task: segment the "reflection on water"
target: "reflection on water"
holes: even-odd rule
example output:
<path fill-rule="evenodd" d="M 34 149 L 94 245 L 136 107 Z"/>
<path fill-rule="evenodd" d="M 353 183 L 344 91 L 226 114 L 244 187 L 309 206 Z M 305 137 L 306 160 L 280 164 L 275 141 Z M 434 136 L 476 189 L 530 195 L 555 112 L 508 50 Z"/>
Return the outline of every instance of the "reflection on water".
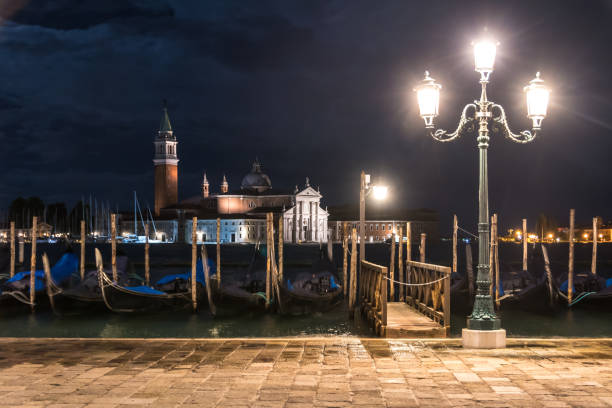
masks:
<path fill-rule="evenodd" d="M 228 337 L 322 336 L 329 335 L 369 335 L 363 330 L 358 328 L 347 320 L 348 311 L 344 308 L 339 308 L 328 313 L 305 316 L 282 316 L 257 312 L 226 310 L 222 311 L 213 319 L 206 310 L 196 314 L 186 311 L 171 313 L 128 315 L 105 313 L 59 317 L 48 311 L 39 311 L 35 314 L 25 313 L 9 316 L 5 315 L 0 318 L 0 336 L 15 337 L 101 337 L 105 338 L 124 337 L 184 337 L 188 338 L 201 337 L 219 338 Z"/>
<path fill-rule="evenodd" d="M 507 336 L 521 337 L 612 337 L 612 311 L 574 308 L 563 308 L 555 312 L 541 314 L 519 310 L 503 310 L 497 312 L 502 321 L 502 326 L 507 332 Z M 466 326 L 466 316 L 453 313 L 451 323 L 451 332 L 453 336 L 460 336 L 462 328 Z"/>
<path fill-rule="evenodd" d="M 1 316 L 0 321 L 0 336 L 13 337 L 99 337 L 106 338 L 129 337 L 175 337 L 198 338 L 311 336 L 346 335 L 371 336 L 366 327 L 359 327 L 347 319 L 348 311 L 342 307 L 326 313 L 319 313 L 307 316 L 288 316 L 236 310 L 220 310 L 218 317 L 212 318 L 206 310 L 196 314 L 186 311 L 171 313 L 128 315 L 104 313 L 58 317 L 47 311 Z M 521 337 L 612 337 L 612 311 L 598 311 L 575 309 L 548 314 L 537 314 L 516 310 L 499 312 L 503 326 L 507 331 L 508 336 Z M 451 332 L 453 336 L 460 336 L 461 330 L 465 326 L 466 316 L 453 313 Z"/>

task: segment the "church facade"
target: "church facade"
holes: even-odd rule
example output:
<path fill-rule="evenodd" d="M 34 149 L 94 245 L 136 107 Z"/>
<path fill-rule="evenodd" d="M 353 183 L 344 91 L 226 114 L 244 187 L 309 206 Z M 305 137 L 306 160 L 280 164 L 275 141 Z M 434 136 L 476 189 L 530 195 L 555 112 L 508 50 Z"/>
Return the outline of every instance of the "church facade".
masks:
<path fill-rule="evenodd" d="M 244 176 L 239 188 L 231 189 L 225 175 L 219 185 L 219 191 L 213 193 L 206 173 L 203 174 L 200 195 L 178 202 L 178 156 L 176 148 L 178 143 L 171 126 L 167 110 L 164 108 L 160 129 L 154 141 L 155 191 L 155 214 L 163 223 L 176 223 L 176 237 L 168 239 L 181 242 L 191 242 L 193 217 L 198 217 L 196 235 L 199 242 L 216 242 L 218 219 L 220 223 L 220 242 L 253 243 L 265 241 L 266 213 L 274 213 L 275 228 L 278 228 L 278 223 L 282 218 L 284 242 L 311 243 L 328 242 L 328 211 L 321 207 L 322 195 L 319 190 L 312 187 L 307 177 L 303 188 L 296 187 L 291 191 L 273 188 L 271 178 L 263 172 L 261 163 L 257 160 L 252 164 L 251 171 Z"/>

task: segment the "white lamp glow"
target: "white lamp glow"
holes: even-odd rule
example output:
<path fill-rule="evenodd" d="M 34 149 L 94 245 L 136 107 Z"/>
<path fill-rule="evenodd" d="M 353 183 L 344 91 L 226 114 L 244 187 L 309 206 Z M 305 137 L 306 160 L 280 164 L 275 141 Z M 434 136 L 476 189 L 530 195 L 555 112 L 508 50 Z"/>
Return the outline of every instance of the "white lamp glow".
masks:
<path fill-rule="evenodd" d="M 426 128 L 433 128 L 433 119 L 438 116 L 441 85 L 437 84 L 434 79 L 429 76 L 429 72 L 425 71 L 425 77 L 421 84 L 415 88 L 417 95 L 420 113 L 420 116 L 425 120 Z"/>
<path fill-rule="evenodd" d="M 483 39 L 474 43 L 475 70 L 483 74 L 488 74 L 493 71 L 496 54 L 496 50 L 497 42 L 487 39 Z"/>
<path fill-rule="evenodd" d="M 376 185 L 372 187 L 373 191 L 373 195 L 375 199 L 380 200 L 382 200 L 386 198 L 388 194 L 388 187 L 386 186 Z"/>
<path fill-rule="evenodd" d="M 526 95 L 527 107 L 527 116 L 532 119 L 534 129 L 540 129 L 542 120 L 546 117 L 548 104 L 549 100 L 550 90 L 544 85 L 544 81 L 540 77 L 540 72 L 538 72 L 535 79 L 532 80 L 524 89 Z"/>

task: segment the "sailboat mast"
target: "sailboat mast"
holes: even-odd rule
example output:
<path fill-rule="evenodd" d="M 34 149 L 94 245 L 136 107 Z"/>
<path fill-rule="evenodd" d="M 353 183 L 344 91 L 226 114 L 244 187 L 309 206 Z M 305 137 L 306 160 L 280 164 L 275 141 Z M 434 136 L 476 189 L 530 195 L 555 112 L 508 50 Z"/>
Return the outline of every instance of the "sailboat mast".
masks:
<path fill-rule="evenodd" d="M 136 195 L 136 191 L 134 191 L 134 234 L 136 237 L 138 236 L 137 231 L 137 218 Z"/>

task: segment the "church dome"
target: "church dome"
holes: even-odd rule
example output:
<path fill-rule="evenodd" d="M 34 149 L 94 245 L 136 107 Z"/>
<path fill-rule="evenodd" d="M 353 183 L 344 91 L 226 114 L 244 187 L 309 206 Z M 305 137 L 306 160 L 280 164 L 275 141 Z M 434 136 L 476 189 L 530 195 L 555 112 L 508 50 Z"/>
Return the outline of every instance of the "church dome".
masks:
<path fill-rule="evenodd" d="M 270 189 L 272 187 L 270 178 L 265 174 L 261 170 L 261 166 L 259 162 L 255 161 L 252 168 L 251 172 L 244 176 L 241 185 L 241 189 L 259 193 L 263 192 Z"/>

